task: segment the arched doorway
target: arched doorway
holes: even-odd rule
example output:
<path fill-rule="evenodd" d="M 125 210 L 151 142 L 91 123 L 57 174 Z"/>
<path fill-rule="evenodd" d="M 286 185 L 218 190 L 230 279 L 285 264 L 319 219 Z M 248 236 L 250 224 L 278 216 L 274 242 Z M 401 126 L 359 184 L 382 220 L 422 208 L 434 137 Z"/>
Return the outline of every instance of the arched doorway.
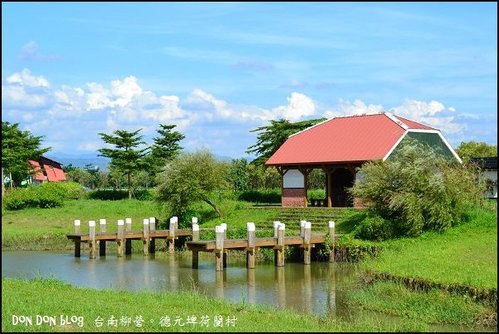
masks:
<path fill-rule="evenodd" d="M 353 200 L 349 193 L 345 189 L 352 187 L 354 183 L 354 176 L 348 169 L 344 168 L 337 168 L 331 175 L 331 182 L 330 186 L 332 190 L 332 207 L 353 207 Z"/>

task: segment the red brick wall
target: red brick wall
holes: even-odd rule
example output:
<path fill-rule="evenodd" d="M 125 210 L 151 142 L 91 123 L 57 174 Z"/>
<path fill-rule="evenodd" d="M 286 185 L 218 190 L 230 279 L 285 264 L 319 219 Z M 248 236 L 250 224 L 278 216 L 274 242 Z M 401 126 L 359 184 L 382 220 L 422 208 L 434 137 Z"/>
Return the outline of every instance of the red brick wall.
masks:
<path fill-rule="evenodd" d="M 305 193 L 305 189 L 303 188 L 285 188 L 283 189 L 282 190 L 282 207 L 304 207 Z"/>

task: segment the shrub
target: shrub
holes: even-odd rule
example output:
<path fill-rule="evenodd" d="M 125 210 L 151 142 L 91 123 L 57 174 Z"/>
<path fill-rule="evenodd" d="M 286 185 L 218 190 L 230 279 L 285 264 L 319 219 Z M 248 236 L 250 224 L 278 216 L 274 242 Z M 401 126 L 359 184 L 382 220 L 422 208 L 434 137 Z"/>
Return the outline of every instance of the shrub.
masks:
<path fill-rule="evenodd" d="M 258 190 L 251 190 L 245 191 L 239 194 L 238 200 L 256 203 L 281 203 L 281 195 L 279 189 L 260 189 Z"/>
<path fill-rule="evenodd" d="M 484 185 L 478 182 L 476 170 L 463 164 L 447 160 L 429 147 L 413 140 L 400 147 L 396 154 L 385 161 L 376 161 L 365 164 L 359 172 L 360 176 L 351 191 L 352 195 L 362 199 L 365 205 L 382 218 L 394 221 L 399 232 L 406 235 L 417 235 L 426 230 L 442 230 L 460 223 L 465 219 L 465 215 L 467 210 L 481 201 Z"/>
<path fill-rule="evenodd" d="M 128 190 L 103 189 L 99 189 L 91 191 L 86 194 L 86 198 L 90 199 L 101 200 L 119 200 L 128 199 Z M 141 190 L 135 190 L 133 193 L 133 197 L 138 200 L 153 200 L 153 195 L 151 190 L 143 189 Z"/>
<path fill-rule="evenodd" d="M 381 241 L 385 240 L 390 239 L 398 235 L 397 226 L 397 222 L 392 221 L 384 219 L 381 217 L 376 215 L 374 216 L 366 217 L 355 229 L 353 233 L 355 237 L 364 240 Z"/>
<path fill-rule="evenodd" d="M 322 200 L 326 199 L 325 189 L 312 189 L 310 190 L 308 190 L 307 193 L 308 200 Z"/>
<path fill-rule="evenodd" d="M 72 199 L 81 199 L 84 195 L 84 189 L 79 183 L 75 182 L 47 182 L 49 183 L 44 183 L 39 186 L 40 193 L 48 194 L 52 194 L 55 196 L 65 200 Z"/>
<path fill-rule="evenodd" d="M 46 208 L 59 207 L 63 205 L 63 199 L 61 195 L 54 191 L 48 191 L 41 187 L 30 187 L 26 188 L 15 189 L 8 192 L 8 195 L 4 197 L 4 204 L 6 209 L 11 210 L 19 210 L 27 208 Z"/>

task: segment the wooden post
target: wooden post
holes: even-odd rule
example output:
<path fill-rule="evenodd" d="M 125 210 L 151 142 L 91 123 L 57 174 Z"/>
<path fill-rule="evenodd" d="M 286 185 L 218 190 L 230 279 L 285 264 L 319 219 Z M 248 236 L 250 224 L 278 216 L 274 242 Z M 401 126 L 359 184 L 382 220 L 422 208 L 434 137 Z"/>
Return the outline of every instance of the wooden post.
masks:
<path fill-rule="evenodd" d="M 223 267 L 226 268 L 227 266 L 227 250 L 224 249 L 223 254 Z M 220 225 L 223 229 L 224 234 L 223 235 L 223 239 L 226 240 L 227 230 L 227 224 L 225 223 L 220 224 Z"/>
<path fill-rule="evenodd" d="M 223 271 L 223 254 L 224 234 L 224 230 L 222 226 L 217 226 L 215 227 L 216 239 L 215 249 L 216 263 L 216 271 Z"/>
<path fill-rule="evenodd" d="M 285 243 L 284 245 L 285 239 L 284 241 L 285 235 L 285 224 L 280 224 L 279 226 L 278 233 L 278 237 L 276 251 L 277 255 L 276 256 L 276 261 L 275 265 L 279 267 L 285 266 L 284 265 L 284 253 Z"/>
<path fill-rule="evenodd" d="M 197 217 L 193 217 L 192 220 L 192 241 L 198 241 L 199 239 L 199 228 L 198 221 Z"/>
<path fill-rule="evenodd" d="M 148 256 L 149 254 L 149 220 L 150 219 L 147 218 L 143 219 L 143 252 L 144 256 Z"/>
<path fill-rule="evenodd" d="M 81 254 L 81 236 L 80 239 L 74 239 L 75 245 L 74 256 L 79 258 Z M 80 234 L 80 220 L 74 220 L 75 235 L 76 234 Z"/>
<path fill-rule="evenodd" d="M 105 256 L 106 254 L 106 241 L 104 240 L 100 240 L 99 243 L 99 256 Z M 105 234 L 106 232 L 106 219 L 101 219 L 99 220 L 100 232 L 101 234 Z"/>
<path fill-rule="evenodd" d="M 194 241 L 198 241 L 199 239 L 199 225 L 193 221 L 192 230 L 192 240 Z M 199 255 L 197 250 L 193 250 L 192 253 L 192 268 L 197 269 L 198 267 L 198 259 Z"/>
<path fill-rule="evenodd" d="M 300 237 L 302 237 L 303 239 L 304 235 L 304 228 L 306 221 L 304 220 L 300 220 Z"/>
<path fill-rule="evenodd" d="M 327 203 L 327 207 L 332 207 L 332 194 L 331 181 L 331 177 L 332 175 L 331 170 L 327 169 L 325 170 L 326 176 L 326 189 Z"/>
<path fill-rule="evenodd" d="M 273 224 L 273 228 L 274 232 L 273 236 L 274 238 L 278 238 L 278 231 L 279 225 L 282 223 L 279 221 L 274 221 Z M 277 263 L 277 251 L 274 251 L 274 263 Z"/>
<path fill-rule="evenodd" d="M 95 230 L 95 221 L 91 220 L 90 222 L 89 220 L 89 245 L 90 251 L 89 258 L 91 259 L 95 259 L 96 257 L 96 244 L 95 237 L 96 239 Z"/>
<path fill-rule="evenodd" d="M 132 249 L 131 239 L 126 239 L 125 242 L 125 254 L 130 256 Z M 126 233 L 130 233 L 132 230 L 132 220 L 131 218 L 127 218 L 125 219 L 126 229 Z"/>
<path fill-rule="evenodd" d="M 118 220 L 117 225 L 118 225 L 117 238 L 117 255 L 118 257 L 122 257 L 124 252 L 124 220 Z"/>
<path fill-rule="evenodd" d="M 247 225 L 248 247 L 246 251 L 247 253 L 246 259 L 247 269 L 251 269 L 255 268 L 256 262 L 256 256 L 255 251 L 256 239 L 255 224 L 252 222 L 248 222 Z"/>
<path fill-rule="evenodd" d="M 74 229 L 75 233 L 74 231 L 75 234 L 80 234 L 80 224 L 81 224 L 80 220 L 74 220 L 74 225 L 75 231 Z"/>
<path fill-rule="evenodd" d="M 169 229 L 169 234 L 168 238 L 169 246 L 169 251 L 170 253 L 174 252 L 174 242 L 175 238 L 176 222 L 178 218 L 174 216 L 175 217 L 170 218 Z"/>
<path fill-rule="evenodd" d="M 150 217 L 149 220 L 149 226 L 151 238 L 150 237 L 149 251 L 151 254 L 155 253 L 155 240 L 152 236 L 155 234 L 156 230 L 156 218 L 154 217 Z"/>
<path fill-rule="evenodd" d="M 329 227 L 330 247 L 329 263 L 330 262 L 335 262 L 335 222 L 333 221 L 329 221 L 328 225 Z"/>
<path fill-rule="evenodd" d="M 278 228 L 281 223 L 280 221 L 275 221 L 273 222 L 274 238 L 277 238 L 278 236 Z"/>
<path fill-rule="evenodd" d="M 171 219 L 174 221 L 175 225 L 175 228 L 177 231 L 178 227 L 178 218 L 177 216 L 173 216 Z"/>
<path fill-rule="evenodd" d="M 304 229 L 304 234 L 303 238 L 304 242 L 303 248 L 304 260 L 304 264 L 308 266 L 311 262 L 311 246 L 310 242 L 311 238 L 311 223 L 309 222 L 305 222 Z"/>

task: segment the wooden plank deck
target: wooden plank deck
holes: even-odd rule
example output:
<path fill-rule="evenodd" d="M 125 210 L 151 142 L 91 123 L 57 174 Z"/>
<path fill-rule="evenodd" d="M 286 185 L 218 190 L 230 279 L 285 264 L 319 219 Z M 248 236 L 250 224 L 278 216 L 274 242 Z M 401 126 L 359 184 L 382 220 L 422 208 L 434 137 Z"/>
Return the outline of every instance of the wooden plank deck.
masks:
<path fill-rule="evenodd" d="M 101 232 L 95 233 L 95 221 L 89 221 L 89 234 L 80 233 L 80 220 L 75 220 L 75 232 L 66 234 L 67 238 L 75 243 L 75 257 L 80 257 L 81 249 L 81 243 L 89 243 L 89 259 L 96 259 L 96 244 L 99 244 L 99 256 L 106 256 L 106 241 L 117 242 L 118 257 L 131 253 L 131 240 L 141 240 L 143 244 L 143 252 L 145 256 L 155 252 L 155 239 L 167 239 L 170 253 L 174 250 L 175 238 L 186 236 L 192 236 L 192 240 L 186 243 L 187 247 L 192 253 L 192 268 L 198 268 L 198 252 L 210 252 L 215 254 L 217 271 L 222 271 L 227 264 L 227 250 L 238 250 L 246 252 L 248 268 L 255 268 L 256 253 L 259 248 L 273 248 L 275 265 L 279 267 L 284 266 L 284 252 L 287 247 L 299 247 L 303 252 L 303 262 L 306 266 L 311 262 L 311 251 L 316 245 L 328 242 L 331 250 L 329 262 L 334 262 L 334 253 L 335 241 L 340 235 L 335 234 L 335 225 L 333 220 L 328 223 L 329 230 L 327 234 L 311 234 L 311 223 L 306 221 L 300 221 L 300 235 L 292 236 L 285 236 L 285 225 L 275 220 L 273 225 L 274 237 L 256 238 L 255 233 L 256 229 L 254 223 L 248 221 L 247 225 L 248 239 L 226 239 L 227 225 L 223 224 L 215 227 L 216 240 L 199 240 L 199 226 L 197 222 L 197 218 L 193 217 L 192 230 L 177 230 L 178 222 L 177 217 L 170 218 L 170 230 L 156 230 L 155 225 L 156 219 L 152 217 L 143 221 L 143 231 L 131 231 L 131 218 L 126 219 L 126 231 L 124 225 L 124 220 L 118 220 L 118 231 L 114 233 L 106 232 L 105 219 L 101 219 L 100 226 Z"/>
<path fill-rule="evenodd" d="M 205 252 L 212 252 L 216 250 L 216 240 L 203 240 L 201 241 L 189 241 L 185 243 L 190 250 Z M 223 249 L 226 250 L 235 249 L 244 250 L 248 248 L 249 244 L 247 239 L 234 239 L 230 240 L 224 240 L 223 245 Z M 276 248 L 278 245 L 278 238 L 267 237 L 269 238 L 256 238 L 254 248 Z M 300 246 L 304 245 L 304 238 L 299 236 L 289 236 L 284 238 L 284 246 Z M 311 236 L 310 244 L 323 244 L 325 241 L 325 235 L 316 234 Z"/>
<path fill-rule="evenodd" d="M 95 241 L 116 241 L 118 238 L 118 232 L 114 233 L 95 233 Z M 166 239 L 170 237 L 170 230 L 157 230 L 155 231 L 149 231 L 149 238 L 154 239 Z M 83 234 L 71 233 L 66 235 L 66 237 L 71 240 L 78 240 L 81 242 L 89 242 L 90 238 L 89 234 Z M 124 239 L 137 240 L 142 240 L 145 234 L 142 231 L 138 232 L 124 232 Z M 174 237 L 182 236 L 192 236 L 192 230 L 175 230 Z"/>

